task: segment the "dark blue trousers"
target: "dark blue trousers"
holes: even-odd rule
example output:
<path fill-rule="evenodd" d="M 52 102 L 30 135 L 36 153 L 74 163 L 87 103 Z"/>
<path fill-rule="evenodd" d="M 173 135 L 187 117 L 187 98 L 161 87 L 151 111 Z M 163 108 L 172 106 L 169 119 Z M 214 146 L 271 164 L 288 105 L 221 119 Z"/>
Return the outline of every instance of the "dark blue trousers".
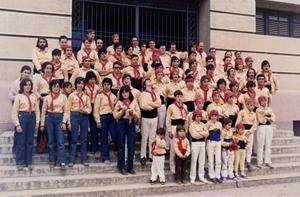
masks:
<path fill-rule="evenodd" d="M 101 115 L 100 119 L 102 127 L 101 130 L 100 140 L 101 142 L 101 157 L 103 161 L 108 160 L 110 160 L 109 149 L 109 133 L 111 137 L 111 138 L 115 145 L 117 145 L 116 126 L 116 121 L 113 116 L 112 114 L 104 114 L 106 115 Z"/>

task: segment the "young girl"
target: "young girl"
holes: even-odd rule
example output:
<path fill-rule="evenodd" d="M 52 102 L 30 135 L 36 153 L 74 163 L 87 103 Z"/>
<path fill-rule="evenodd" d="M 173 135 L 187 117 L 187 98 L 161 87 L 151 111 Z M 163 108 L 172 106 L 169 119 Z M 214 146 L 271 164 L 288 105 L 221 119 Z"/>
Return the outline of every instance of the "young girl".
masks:
<path fill-rule="evenodd" d="M 232 123 L 231 119 L 227 118 L 226 117 L 223 121 L 223 127 L 221 131 L 221 135 L 222 153 L 222 169 L 221 173 L 223 181 L 224 180 L 226 180 L 228 175 L 229 180 L 230 179 L 234 179 L 233 169 L 234 159 L 234 152 L 231 147 L 232 145 L 233 138 Z"/>
<path fill-rule="evenodd" d="M 178 184 L 182 184 L 180 183 L 186 184 L 186 172 L 188 159 L 187 158 L 190 154 L 190 145 L 188 140 L 186 137 L 186 131 L 184 127 L 180 125 L 179 124 L 176 128 L 176 136 L 173 140 L 173 145 L 175 153 L 175 179 Z"/>
<path fill-rule="evenodd" d="M 37 98 L 32 92 L 33 84 L 31 79 L 25 78 L 20 83 L 20 89 L 19 94 L 16 95 L 14 103 L 12 109 L 12 118 L 15 128 L 14 139 L 15 145 L 16 163 L 18 170 L 22 170 L 26 166 L 30 170 L 32 170 L 32 158 L 33 148 L 34 132 L 38 127 L 40 119 L 40 112 Z"/>
<path fill-rule="evenodd" d="M 240 174 L 242 178 L 246 177 L 244 170 L 244 166 L 246 155 L 245 149 L 248 143 L 248 140 L 245 134 L 244 128 L 245 129 L 244 125 L 240 123 L 239 122 L 236 126 L 236 133 L 233 138 L 233 139 L 236 143 L 238 147 L 238 148 L 235 152 L 234 170 L 236 178 L 237 177 L 239 177 L 239 175 L 238 173 L 240 169 Z"/>
<path fill-rule="evenodd" d="M 65 168 L 66 158 L 66 154 L 64 142 L 64 137 L 66 129 L 66 123 L 68 119 L 67 102 L 67 97 L 60 92 L 60 80 L 52 80 L 50 83 L 50 95 L 45 97 L 42 109 L 41 120 L 41 130 L 44 130 L 45 126 L 47 131 L 48 136 L 49 158 L 49 164 L 52 169 L 55 165 L 55 164 L 59 164 L 63 170 Z M 54 156 L 57 155 L 57 158 Z"/>
<path fill-rule="evenodd" d="M 119 100 L 116 104 L 113 114 L 115 119 L 117 120 L 118 142 L 118 156 L 117 167 L 119 171 L 122 175 L 128 175 L 126 173 L 135 174 L 133 167 L 134 158 L 135 146 L 136 126 L 135 128 L 136 123 L 140 117 L 140 109 L 138 104 L 134 98 L 132 94 L 129 86 L 125 85 L 120 89 L 119 94 Z M 127 172 L 125 170 L 125 141 L 127 137 L 127 147 L 128 151 L 127 166 Z"/>
<path fill-rule="evenodd" d="M 210 120 L 206 123 L 206 127 L 209 132 L 209 134 L 207 144 L 207 150 L 209 169 L 209 176 L 210 180 L 214 183 L 222 183 L 222 180 L 220 179 L 221 165 L 221 132 L 222 124 L 218 121 L 219 117 L 219 113 L 217 110 L 213 110 L 209 113 L 210 117 Z"/>
<path fill-rule="evenodd" d="M 236 122 L 237 116 L 237 115 L 239 112 L 239 108 L 234 102 L 234 96 L 232 92 L 230 91 L 229 91 L 225 93 L 225 102 L 227 102 L 223 105 L 224 111 L 224 115 L 230 119 L 231 119 L 232 125 L 232 127 L 234 127 Z"/>
<path fill-rule="evenodd" d="M 202 116 L 202 112 L 199 110 L 195 110 L 193 113 L 193 121 L 190 125 L 189 128 L 189 132 L 191 136 L 191 161 L 190 180 L 193 185 L 195 182 L 196 176 L 196 172 L 197 162 L 198 164 L 198 175 L 201 182 L 206 183 L 207 183 L 206 179 L 204 177 L 204 168 L 206 153 L 205 151 L 206 139 L 207 138 L 209 133 L 206 129 L 205 124 L 201 122 Z"/>
<path fill-rule="evenodd" d="M 71 138 L 71 143 L 70 160 L 69 167 L 73 167 L 75 161 L 77 145 L 78 137 L 78 133 L 80 129 L 80 154 L 81 162 L 85 167 L 89 166 L 87 159 L 87 147 L 88 125 L 88 114 L 91 113 L 92 109 L 89 97 L 84 93 L 85 87 L 85 79 L 79 76 L 75 81 L 75 91 L 69 96 L 68 101 L 68 109 L 70 114 Z"/>
<path fill-rule="evenodd" d="M 151 144 L 152 148 L 151 147 L 151 152 L 153 156 L 153 159 L 151 169 L 151 176 L 150 183 L 153 184 L 157 181 L 157 177 L 159 177 L 160 182 L 163 186 L 165 183 L 165 177 L 164 168 L 165 162 L 166 146 L 165 135 L 165 131 L 163 128 L 159 128 L 158 130 L 157 128 L 155 139 Z"/>

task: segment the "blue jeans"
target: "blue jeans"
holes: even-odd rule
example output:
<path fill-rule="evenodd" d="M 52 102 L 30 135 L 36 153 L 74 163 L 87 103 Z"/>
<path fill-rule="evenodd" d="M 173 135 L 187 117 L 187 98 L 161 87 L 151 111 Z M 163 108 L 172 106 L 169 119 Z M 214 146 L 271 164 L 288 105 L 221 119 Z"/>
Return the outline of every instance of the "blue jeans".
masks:
<path fill-rule="evenodd" d="M 64 143 L 64 136 L 65 134 L 62 128 L 63 113 L 47 113 L 46 118 L 46 125 L 48 136 L 49 157 L 49 162 L 61 164 L 66 162 L 66 153 Z M 56 150 L 54 149 L 57 149 L 57 160 L 55 160 L 55 154 Z"/>
<path fill-rule="evenodd" d="M 108 138 L 109 132 L 112 140 L 116 146 L 117 142 L 116 131 L 116 121 L 113 116 L 112 114 L 106 114 L 100 116 L 101 125 L 102 125 L 100 138 L 101 142 L 101 157 L 103 161 L 108 160 L 110 160 L 109 149 L 109 143 Z"/>
<path fill-rule="evenodd" d="M 78 133 L 80 129 L 80 155 L 81 161 L 86 161 L 87 159 L 87 144 L 88 124 L 88 115 L 80 113 L 81 112 L 71 112 L 71 145 L 70 158 L 70 162 L 74 162 L 75 161 L 77 145 L 78 137 Z"/>
<path fill-rule="evenodd" d="M 127 165 L 127 170 L 132 170 L 133 168 L 134 153 L 135 151 L 134 147 L 135 145 L 135 138 L 136 136 L 135 123 L 133 119 L 130 125 L 128 119 L 119 119 L 117 123 L 118 149 L 118 157 L 117 166 L 119 170 L 125 169 L 125 140 L 127 136 L 127 146 L 128 152 Z"/>
<path fill-rule="evenodd" d="M 95 152 L 99 151 L 99 144 L 98 146 L 99 140 L 99 128 L 98 130 L 93 114 L 93 110 L 88 116 L 89 120 L 90 136 L 90 148 L 91 152 L 95 153 Z M 87 143 L 88 145 L 89 147 L 89 143 Z M 93 109 L 93 104 L 92 107 Z"/>
<path fill-rule="evenodd" d="M 35 127 L 36 123 L 36 119 L 35 112 L 19 112 L 18 116 L 20 125 L 22 129 L 22 132 L 15 132 L 15 141 L 14 139 L 15 145 L 16 163 L 18 165 L 28 165 L 32 164 L 33 146 Z"/>

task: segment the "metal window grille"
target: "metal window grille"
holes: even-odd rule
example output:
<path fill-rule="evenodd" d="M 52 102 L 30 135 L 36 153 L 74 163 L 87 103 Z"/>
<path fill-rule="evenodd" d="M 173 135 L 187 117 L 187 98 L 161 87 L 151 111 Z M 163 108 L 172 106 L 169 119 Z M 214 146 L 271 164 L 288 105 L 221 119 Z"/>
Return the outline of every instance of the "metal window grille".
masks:
<path fill-rule="evenodd" d="M 172 1 L 172 7 L 167 5 L 170 1 L 165 0 L 155 1 L 131 1 L 131 3 L 121 3 L 118 1 L 107 2 L 94 0 L 73 0 L 72 31 L 72 43 L 75 48 L 79 48 L 82 40 L 86 34 L 85 32 L 88 28 L 92 28 L 96 30 L 96 36 L 102 39 L 107 47 L 111 44 L 111 35 L 114 33 L 120 33 L 121 44 L 128 45 L 131 36 L 134 35 L 138 36 L 140 42 L 145 42 L 151 38 L 155 40 L 158 45 L 163 43 L 168 45 L 171 42 L 176 42 L 178 50 L 186 50 L 189 44 L 197 41 L 198 20 L 197 19 L 197 6 L 189 7 L 191 5 L 182 4 L 177 2 L 179 6 L 174 8 L 176 5 L 176 1 Z M 196 1 L 187 0 L 195 4 Z M 160 4 L 164 6 L 159 7 Z"/>

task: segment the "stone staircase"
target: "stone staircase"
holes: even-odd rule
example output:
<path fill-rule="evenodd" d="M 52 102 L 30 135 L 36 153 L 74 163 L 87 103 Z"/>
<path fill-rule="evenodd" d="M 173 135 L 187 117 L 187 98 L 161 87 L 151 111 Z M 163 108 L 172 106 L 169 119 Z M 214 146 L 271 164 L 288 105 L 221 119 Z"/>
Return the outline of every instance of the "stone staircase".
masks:
<path fill-rule="evenodd" d="M 34 167 L 33 171 L 23 170 L 25 171 L 17 171 L 14 157 L 11 152 L 13 139 L 13 132 L 8 131 L 0 134 L 0 196 L 83 196 L 137 196 L 172 193 L 198 191 L 231 188 L 236 187 L 236 181 L 228 181 L 225 183 L 216 185 L 211 183 L 207 184 L 198 183 L 195 185 L 188 184 L 180 186 L 174 183 L 174 179 L 168 168 L 168 162 L 166 162 L 166 178 L 167 182 L 164 186 L 159 184 L 149 185 L 151 163 L 149 163 L 144 167 L 139 164 L 139 152 L 140 142 L 136 143 L 136 156 L 135 169 L 138 174 L 124 176 L 119 174 L 116 170 L 116 153 L 111 151 L 112 163 L 108 165 L 101 163 L 92 156 L 89 155 L 90 167 L 84 167 L 78 163 L 72 168 L 68 168 L 64 170 L 57 168 L 50 169 L 48 165 L 48 154 L 34 154 Z M 272 146 L 272 160 L 274 167 L 273 171 L 265 167 L 260 170 L 256 169 L 250 173 L 247 173 L 248 177 L 239 182 L 240 187 L 249 187 L 258 185 L 284 183 L 300 181 L 300 137 L 293 136 L 293 131 L 289 130 L 279 130 L 275 130 Z M 253 163 L 256 159 L 254 156 Z"/>

